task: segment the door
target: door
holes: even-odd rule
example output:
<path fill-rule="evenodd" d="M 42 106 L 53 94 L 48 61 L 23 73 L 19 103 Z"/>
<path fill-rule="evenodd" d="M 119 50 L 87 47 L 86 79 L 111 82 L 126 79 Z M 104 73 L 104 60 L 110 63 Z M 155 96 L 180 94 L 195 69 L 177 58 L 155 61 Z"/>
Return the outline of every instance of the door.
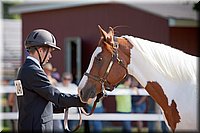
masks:
<path fill-rule="evenodd" d="M 81 78 L 81 38 L 79 37 L 67 37 L 65 41 L 65 64 L 66 62 L 65 67 L 66 65 L 65 71 L 68 72 L 72 73 L 73 77 L 73 82 L 77 84 L 78 84 Z"/>

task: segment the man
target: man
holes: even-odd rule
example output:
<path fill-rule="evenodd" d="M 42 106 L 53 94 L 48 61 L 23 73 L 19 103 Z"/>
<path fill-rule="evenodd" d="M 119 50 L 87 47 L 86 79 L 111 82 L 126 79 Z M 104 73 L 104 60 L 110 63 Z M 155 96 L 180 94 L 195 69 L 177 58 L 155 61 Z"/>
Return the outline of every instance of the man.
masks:
<path fill-rule="evenodd" d="M 115 95 L 116 105 L 116 111 L 120 113 L 131 113 L 132 104 L 131 101 L 131 95 L 117 95 L 116 97 Z M 124 80 L 123 79 L 117 87 L 117 89 L 123 88 L 126 89 L 130 89 L 131 81 L 132 83 L 131 76 L 129 75 L 127 75 Z M 131 121 L 123 121 L 122 124 L 122 132 L 129 133 L 131 133 Z"/>
<path fill-rule="evenodd" d="M 16 87 L 18 91 L 20 88 L 20 94 L 17 94 L 17 98 L 19 110 L 18 128 L 19 132 L 23 131 L 30 132 L 53 132 L 53 112 L 60 113 L 64 111 L 64 108 L 83 106 L 85 106 L 85 104 L 81 102 L 77 95 L 73 95 L 61 93 L 53 86 L 51 84 L 47 77 L 47 76 L 43 70 L 42 65 L 48 62 L 48 61 L 52 56 L 51 52 L 55 50 L 60 50 L 60 48 L 56 46 L 56 40 L 54 36 L 48 31 L 43 29 L 38 29 L 31 32 L 25 41 L 25 47 L 29 54 L 25 62 L 20 69 L 15 83 L 22 87 Z"/>

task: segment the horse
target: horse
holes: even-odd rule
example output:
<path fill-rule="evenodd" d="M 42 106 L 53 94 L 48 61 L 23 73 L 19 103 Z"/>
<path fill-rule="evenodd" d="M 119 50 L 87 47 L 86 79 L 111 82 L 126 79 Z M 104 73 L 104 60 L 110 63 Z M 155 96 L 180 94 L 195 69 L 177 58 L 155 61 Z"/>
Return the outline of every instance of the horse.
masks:
<path fill-rule="evenodd" d="M 78 94 L 82 102 L 86 103 L 90 103 L 101 93 L 105 93 L 105 90 L 112 91 L 128 74 L 134 76 L 160 107 L 166 123 L 168 127 L 172 132 L 179 131 L 197 131 L 197 99 L 198 101 L 197 92 L 197 69 L 198 57 L 187 54 L 182 51 L 163 44 L 127 35 L 119 37 L 115 36 L 113 28 L 109 26 L 109 31 L 108 33 L 99 26 L 98 25 L 101 35 L 98 46 L 93 53 L 88 67 L 81 80 L 78 86 Z"/>

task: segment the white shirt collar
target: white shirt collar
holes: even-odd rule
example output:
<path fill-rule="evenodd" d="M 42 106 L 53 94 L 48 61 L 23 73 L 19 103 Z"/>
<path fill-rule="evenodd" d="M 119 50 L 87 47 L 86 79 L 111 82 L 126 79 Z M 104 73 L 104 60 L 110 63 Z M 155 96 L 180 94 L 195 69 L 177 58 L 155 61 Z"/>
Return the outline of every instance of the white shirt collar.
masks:
<path fill-rule="evenodd" d="M 27 59 L 31 59 L 33 61 L 37 64 L 38 64 L 41 69 L 41 67 L 39 61 L 35 58 L 31 56 L 27 56 Z"/>

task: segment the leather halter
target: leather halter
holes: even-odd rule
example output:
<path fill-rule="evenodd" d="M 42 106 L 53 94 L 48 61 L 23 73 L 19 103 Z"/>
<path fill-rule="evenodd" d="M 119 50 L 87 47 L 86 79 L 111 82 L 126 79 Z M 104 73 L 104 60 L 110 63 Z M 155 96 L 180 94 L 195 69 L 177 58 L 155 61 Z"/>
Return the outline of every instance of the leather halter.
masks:
<path fill-rule="evenodd" d="M 113 47 L 114 51 L 113 52 L 112 57 L 108 66 L 103 76 L 104 77 L 98 77 L 100 76 L 93 75 L 89 73 L 85 73 L 83 74 L 90 78 L 94 80 L 99 82 L 101 84 L 102 88 L 102 92 L 105 92 L 105 90 L 111 91 L 114 90 L 109 87 L 115 88 L 118 85 L 116 84 L 114 85 L 110 83 L 107 79 L 107 78 L 112 67 L 115 62 L 117 62 L 117 64 L 121 65 L 126 71 L 125 76 L 124 74 L 124 79 L 127 74 L 128 74 L 126 66 L 123 61 L 119 58 L 118 52 L 119 44 L 117 41 L 116 37 L 114 37 L 114 42 Z"/>
<path fill-rule="evenodd" d="M 93 113 L 97 103 L 101 99 L 108 95 L 107 94 L 105 90 L 111 91 L 118 85 L 116 84 L 114 85 L 110 83 L 107 79 L 107 78 L 114 63 L 116 62 L 126 70 L 126 72 L 123 78 L 124 79 L 127 75 L 128 74 L 126 66 L 123 61 L 119 58 L 118 52 L 119 44 L 116 37 L 112 37 L 114 38 L 113 48 L 114 50 L 112 56 L 112 57 L 108 66 L 103 76 L 104 77 L 98 77 L 100 76 L 93 75 L 89 73 L 84 73 L 85 77 L 86 75 L 87 77 L 99 82 L 101 85 L 101 92 L 97 94 L 97 97 L 93 105 L 92 109 L 90 113 L 86 113 L 84 109 L 82 107 L 81 109 L 84 114 L 88 116 L 92 114 Z M 109 88 L 112 87 L 113 89 Z"/>

